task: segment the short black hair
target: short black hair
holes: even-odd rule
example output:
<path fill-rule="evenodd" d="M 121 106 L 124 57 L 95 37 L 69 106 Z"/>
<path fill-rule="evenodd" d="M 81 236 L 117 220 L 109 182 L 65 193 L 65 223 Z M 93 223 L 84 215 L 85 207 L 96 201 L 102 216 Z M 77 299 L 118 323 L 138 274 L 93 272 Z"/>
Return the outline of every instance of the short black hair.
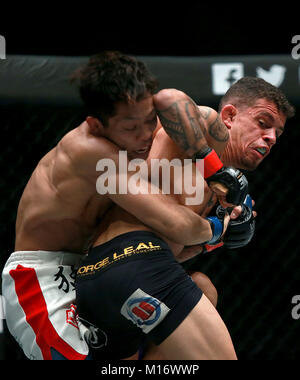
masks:
<path fill-rule="evenodd" d="M 91 57 L 85 66 L 75 71 L 71 78 L 71 83 L 77 80 L 80 94 L 89 115 L 96 117 L 105 125 L 107 125 L 108 118 L 114 116 L 115 112 L 116 104 L 120 102 L 138 101 L 142 99 L 147 93 L 154 94 L 158 86 L 157 80 L 150 72 L 144 63 L 134 57 L 126 55 L 118 51 L 105 51 Z"/>
<path fill-rule="evenodd" d="M 251 106 L 259 99 L 266 99 L 274 103 L 279 111 L 283 113 L 288 119 L 295 115 L 295 108 L 291 105 L 286 97 L 280 89 L 267 82 L 261 78 L 253 77 L 244 77 L 231 86 L 224 96 L 221 99 L 219 107 L 219 112 L 227 104 L 232 104 L 237 107 L 242 105 Z"/>

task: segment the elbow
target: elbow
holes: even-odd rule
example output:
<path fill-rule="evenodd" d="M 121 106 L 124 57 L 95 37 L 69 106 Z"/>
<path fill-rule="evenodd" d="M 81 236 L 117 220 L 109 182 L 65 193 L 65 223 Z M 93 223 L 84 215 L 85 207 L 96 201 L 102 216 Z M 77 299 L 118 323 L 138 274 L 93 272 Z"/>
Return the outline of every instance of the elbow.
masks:
<path fill-rule="evenodd" d="M 163 89 L 153 96 L 154 105 L 157 110 L 164 110 L 168 108 L 173 104 L 178 101 L 185 99 L 189 98 L 188 97 L 185 93 L 179 90 L 175 89 Z"/>

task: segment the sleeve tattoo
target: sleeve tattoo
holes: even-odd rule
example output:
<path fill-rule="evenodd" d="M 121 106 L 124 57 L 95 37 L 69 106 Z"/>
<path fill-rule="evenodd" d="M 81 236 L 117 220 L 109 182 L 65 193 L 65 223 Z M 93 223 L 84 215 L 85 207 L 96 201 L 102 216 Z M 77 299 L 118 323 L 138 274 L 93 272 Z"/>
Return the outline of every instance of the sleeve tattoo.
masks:
<path fill-rule="evenodd" d="M 157 111 L 158 116 L 164 128 L 167 133 L 178 146 L 185 151 L 189 146 L 188 144 L 184 126 L 181 117 L 178 104 L 179 103 L 175 102 L 171 106 L 164 110 Z"/>
<path fill-rule="evenodd" d="M 175 102 L 165 110 L 157 110 L 158 117 L 167 133 L 178 146 L 192 157 L 196 153 L 202 154 L 200 153 L 207 151 L 208 145 L 206 140 L 207 132 L 213 138 L 219 142 L 226 142 L 229 136 L 227 129 L 218 116 L 214 121 L 209 123 L 208 120 L 211 113 L 211 108 L 205 108 L 201 113 L 198 107 L 190 97 L 189 99 Z"/>

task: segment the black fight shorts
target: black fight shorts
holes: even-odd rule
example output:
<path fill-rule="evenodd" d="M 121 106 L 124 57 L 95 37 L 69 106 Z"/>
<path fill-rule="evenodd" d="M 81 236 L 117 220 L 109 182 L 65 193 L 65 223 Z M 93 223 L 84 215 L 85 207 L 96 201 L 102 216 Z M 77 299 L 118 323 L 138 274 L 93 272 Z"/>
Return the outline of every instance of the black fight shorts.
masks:
<path fill-rule="evenodd" d="M 110 241 L 92 249 L 82 263 L 77 273 L 76 282 L 76 293 L 78 314 L 81 321 L 92 329 L 92 339 L 91 344 L 103 358 L 122 359 L 130 356 L 137 352 L 146 334 L 147 339 L 158 345 L 164 341 L 181 323 L 200 300 L 202 292 L 175 259 L 167 243 L 150 231 L 135 231 L 120 235 Z"/>

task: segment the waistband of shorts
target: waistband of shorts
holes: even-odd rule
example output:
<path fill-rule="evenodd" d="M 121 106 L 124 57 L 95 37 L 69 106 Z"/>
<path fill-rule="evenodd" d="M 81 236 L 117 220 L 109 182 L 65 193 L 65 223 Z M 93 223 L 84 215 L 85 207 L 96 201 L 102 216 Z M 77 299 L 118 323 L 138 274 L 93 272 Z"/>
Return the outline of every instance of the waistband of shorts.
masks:
<path fill-rule="evenodd" d="M 77 254 L 69 252 L 59 251 L 47 251 L 40 250 L 36 251 L 16 251 L 11 254 L 6 263 L 6 265 L 15 263 L 24 264 L 43 264 L 48 263 L 46 264 L 61 265 L 75 265 L 80 264 L 84 255 Z"/>
<path fill-rule="evenodd" d="M 108 250 L 115 249 L 119 247 L 127 244 L 131 245 L 133 243 L 137 244 L 138 243 L 143 243 L 147 244 L 150 240 L 154 244 L 159 244 L 160 248 L 170 250 L 170 249 L 167 243 L 155 233 L 150 231 L 146 231 L 136 230 L 138 231 L 133 231 L 121 234 L 110 240 L 102 244 L 96 246 L 90 249 L 88 256 L 92 256 L 96 252 L 101 258 L 101 252 L 104 256 Z"/>

